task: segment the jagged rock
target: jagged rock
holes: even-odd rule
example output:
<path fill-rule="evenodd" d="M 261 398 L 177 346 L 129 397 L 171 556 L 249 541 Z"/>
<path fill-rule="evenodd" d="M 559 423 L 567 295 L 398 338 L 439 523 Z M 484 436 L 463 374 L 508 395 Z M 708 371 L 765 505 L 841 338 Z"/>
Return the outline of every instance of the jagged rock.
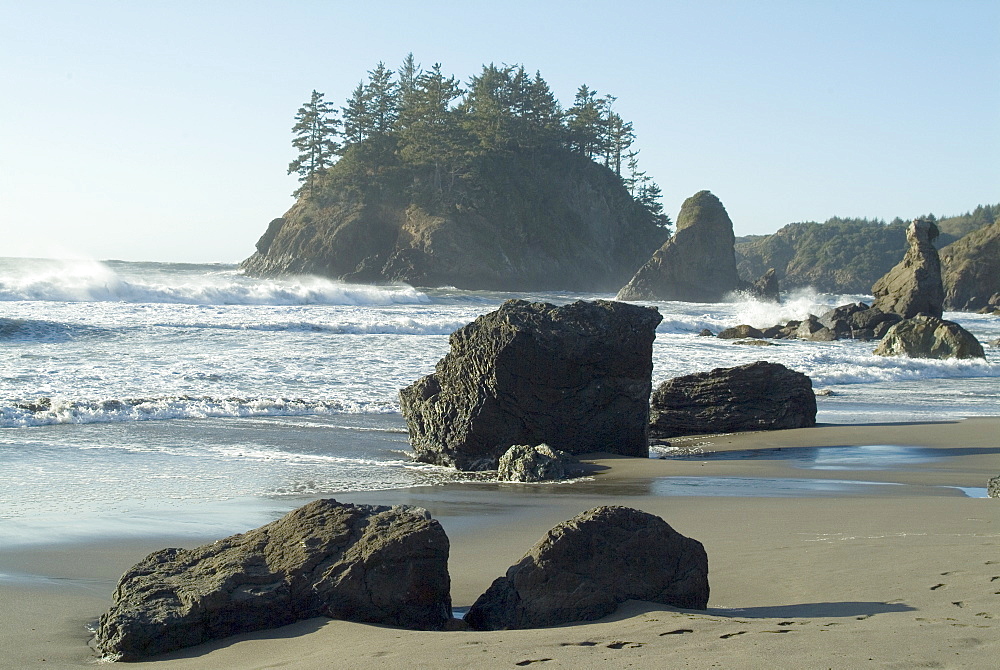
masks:
<path fill-rule="evenodd" d="M 730 368 L 718 368 L 711 371 L 673 378 L 662 383 L 652 394 L 650 435 L 656 438 L 667 438 L 686 435 L 809 427 L 815 425 L 816 403 L 810 378 L 778 363 L 759 361 L 754 363 Z"/>
<path fill-rule="evenodd" d="M 806 319 L 800 322 L 794 333 L 794 337 L 804 340 L 817 341 L 831 341 L 837 339 L 837 335 L 829 328 L 823 325 L 815 315 L 809 315 Z"/>
<path fill-rule="evenodd" d="M 759 330 L 746 324 L 742 324 L 722 330 L 717 337 L 721 339 L 734 339 L 757 338 L 761 338 L 765 335 Z"/>
<path fill-rule="evenodd" d="M 706 328 L 701 330 L 698 334 L 699 336 L 714 337 L 714 333 L 710 330 Z"/>
<path fill-rule="evenodd" d="M 513 299 L 452 334 L 450 352 L 438 363 L 435 372 L 400 391 L 400 402 L 417 460 L 469 470 L 496 469 L 500 455 L 515 444 L 545 444 L 575 454 L 598 451 L 643 457 L 647 456 L 647 430 L 652 367 L 652 346 L 656 327 L 662 318 L 655 309 L 611 301 L 577 302 L 562 307 Z"/>
<path fill-rule="evenodd" d="M 780 346 L 776 344 L 763 339 L 746 339 L 742 340 L 737 340 L 732 343 L 736 345 L 757 346 Z"/>
<path fill-rule="evenodd" d="M 598 619 L 611 613 L 627 599 L 646 600 L 680 608 L 706 609 L 709 596 L 707 555 L 702 544 L 677 532 L 659 517 L 632 508 L 603 506 L 592 509 L 552 529 L 516 564 L 512 566 L 481 595 L 464 619 L 475 630 L 521 629 Z"/>
<path fill-rule="evenodd" d="M 498 480 L 503 481 L 526 482 L 537 482 L 564 479 L 570 476 L 571 465 L 578 460 L 567 452 L 553 449 L 544 443 L 536 446 L 524 445 L 514 445 L 500 457 L 498 467 Z"/>
<path fill-rule="evenodd" d="M 907 229 L 907 239 L 909 246 L 902 261 L 876 282 L 872 287 L 872 292 L 875 297 L 873 307 L 885 312 L 895 313 L 906 319 L 922 313 L 941 318 L 943 308 L 944 296 L 938 252 L 933 244 L 939 233 L 936 225 L 931 221 L 919 219 L 913 221 Z"/>
<path fill-rule="evenodd" d="M 995 498 L 1000 498 L 1000 475 L 999 475 L 988 480 L 987 487 L 987 493 L 988 497 Z"/>
<path fill-rule="evenodd" d="M 95 649 L 110 659 L 132 660 L 244 632 L 277 627 L 302 619 L 319 616 L 421 629 L 442 629 L 451 618 L 450 580 L 447 568 L 449 542 L 441 526 L 423 509 L 342 504 L 331 499 L 314 501 L 265 526 L 190 550 L 173 548 L 156 551 L 125 573 L 119 582 L 111 609 L 101 617 L 94 641 Z"/>
<path fill-rule="evenodd" d="M 933 358 L 937 359 L 954 358 L 985 358 L 985 353 L 982 346 L 974 336 L 957 323 L 930 316 L 923 315 L 899 321 L 889 329 L 874 352 L 876 355 L 889 356 L 901 355 L 916 358 Z"/>
<path fill-rule="evenodd" d="M 750 293 L 755 296 L 765 301 L 776 302 L 780 302 L 780 288 L 775 269 L 770 267 L 761 277 L 750 285 Z"/>
<path fill-rule="evenodd" d="M 869 306 L 864 303 L 853 303 L 840 306 L 827 311 L 818 317 L 820 323 L 834 332 L 837 338 L 850 338 L 854 329 L 852 318 L 857 313 L 868 310 Z"/>
<path fill-rule="evenodd" d="M 987 306 L 990 296 L 1000 292 L 1000 220 L 991 225 L 971 233 L 944 248 L 940 254 L 942 269 L 942 279 L 945 291 L 944 304 L 947 309 L 975 311 Z"/>
<path fill-rule="evenodd" d="M 743 285 L 737 273 L 734 251 L 733 224 L 720 200 L 708 191 L 700 191 L 685 201 L 678 216 L 675 234 L 661 246 L 618 293 L 617 300 L 669 300 L 699 302 L 720 302 Z"/>

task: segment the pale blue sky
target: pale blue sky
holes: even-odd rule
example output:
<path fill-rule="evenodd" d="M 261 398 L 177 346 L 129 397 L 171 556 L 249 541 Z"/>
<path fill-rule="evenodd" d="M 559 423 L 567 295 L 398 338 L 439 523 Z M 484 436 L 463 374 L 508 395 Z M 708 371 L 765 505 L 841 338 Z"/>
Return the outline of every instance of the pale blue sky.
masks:
<path fill-rule="evenodd" d="M 618 97 L 615 110 L 636 126 L 642 166 L 663 188 L 665 208 L 674 218 L 684 198 L 708 188 L 726 204 L 738 235 L 773 232 L 786 223 L 834 216 L 911 217 L 926 213 L 953 215 L 1000 198 L 1000 3 L 993 0 L 661 2 L 597 1 L 417 2 L 89 1 L 0 0 L 0 255 L 79 256 L 101 259 L 233 262 L 248 256 L 269 221 L 289 208 L 297 181 L 284 173 L 293 155 L 290 130 L 296 110 L 316 88 L 339 106 L 378 60 L 396 68 L 409 51 L 424 66 L 441 61 L 444 71 L 465 80 L 487 62 L 518 64 L 540 72 L 566 106 L 581 83 Z"/>

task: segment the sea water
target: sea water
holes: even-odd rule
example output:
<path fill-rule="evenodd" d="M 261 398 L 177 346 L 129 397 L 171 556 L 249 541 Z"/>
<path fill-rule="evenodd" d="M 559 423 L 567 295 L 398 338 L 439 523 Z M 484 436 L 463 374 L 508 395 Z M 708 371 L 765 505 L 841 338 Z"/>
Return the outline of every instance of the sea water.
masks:
<path fill-rule="evenodd" d="M 516 294 L 448 289 L 354 285 L 313 277 L 263 279 L 244 277 L 235 266 L 150 263 L 0 259 L 0 545 L 106 532 L 235 532 L 251 521 L 267 519 L 304 497 L 454 481 L 456 473 L 410 461 L 405 423 L 399 413 L 398 390 L 427 374 L 447 351 L 449 334 L 512 297 L 561 304 L 580 299 L 612 299 L 612 295 L 561 293 Z M 781 305 L 747 300 L 716 304 L 651 302 L 663 316 L 654 345 L 653 384 L 671 377 L 762 360 L 778 362 L 809 375 L 816 389 L 831 392 L 817 398 L 819 423 L 855 423 L 927 421 L 996 414 L 1000 405 L 1000 350 L 988 347 L 986 360 L 942 361 L 872 356 L 874 343 L 850 340 L 831 342 L 777 341 L 774 347 L 741 346 L 697 333 L 743 323 L 764 327 L 867 298 L 802 291 L 785 296 Z M 985 342 L 1000 337 L 1000 319 L 964 313 L 946 313 Z"/>

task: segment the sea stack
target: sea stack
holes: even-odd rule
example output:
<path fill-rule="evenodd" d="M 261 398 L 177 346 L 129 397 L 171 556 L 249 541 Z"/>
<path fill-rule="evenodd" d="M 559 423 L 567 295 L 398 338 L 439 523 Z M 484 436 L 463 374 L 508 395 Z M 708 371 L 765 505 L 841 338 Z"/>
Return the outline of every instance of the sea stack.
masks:
<path fill-rule="evenodd" d="M 940 256 L 942 267 L 942 279 L 945 289 L 945 305 L 948 309 L 977 311 L 988 307 L 992 296 L 1000 293 L 1000 220 L 991 225 L 973 232 L 942 249 Z"/>
<path fill-rule="evenodd" d="M 906 235 L 909 246 L 902 261 L 874 284 L 872 290 L 875 300 L 872 307 L 887 313 L 896 313 L 905 320 L 923 313 L 940 319 L 943 312 L 944 296 L 939 255 L 932 242 L 938 237 L 939 232 L 935 223 L 925 219 L 916 219 L 908 227 Z"/>
<path fill-rule="evenodd" d="M 743 287 L 737 272 L 734 248 L 735 239 L 732 222 L 721 201 L 709 191 L 703 190 L 688 198 L 683 204 L 677 220 L 676 231 L 635 274 L 626 286 L 619 291 L 617 300 L 669 300 L 695 302 L 721 302 L 729 294 Z"/>

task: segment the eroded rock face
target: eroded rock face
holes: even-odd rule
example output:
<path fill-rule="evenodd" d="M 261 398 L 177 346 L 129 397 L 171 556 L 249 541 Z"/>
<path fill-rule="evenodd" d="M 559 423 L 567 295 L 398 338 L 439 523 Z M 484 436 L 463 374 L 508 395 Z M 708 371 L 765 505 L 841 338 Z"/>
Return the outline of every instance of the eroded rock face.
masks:
<path fill-rule="evenodd" d="M 652 437 L 665 438 L 688 435 L 795 428 L 814 426 L 817 408 L 811 381 L 807 376 L 777 363 L 759 361 L 754 363 L 730 368 L 718 368 L 711 371 L 679 377 L 665 381 L 654 391 L 651 400 L 650 433 Z"/>
<path fill-rule="evenodd" d="M 733 224 L 720 200 L 708 191 L 702 191 L 685 200 L 678 216 L 675 234 L 660 247 L 649 261 L 639 269 L 626 286 L 619 291 L 617 300 L 671 300 L 697 302 L 719 302 L 745 285 L 738 276 L 735 258 Z"/>
<path fill-rule="evenodd" d="M 984 350 L 977 338 L 957 323 L 930 316 L 917 316 L 897 323 L 890 328 L 874 351 L 875 355 L 890 356 L 902 355 L 917 358 L 934 358 L 938 359 L 953 358 L 985 358 Z"/>
<path fill-rule="evenodd" d="M 512 566 L 480 596 L 465 617 L 466 623 L 478 630 L 521 629 L 598 619 L 611 613 L 627 599 L 640 599 L 688 609 L 706 609 L 709 596 L 707 555 L 701 543 L 678 533 L 659 517 L 632 508 L 603 506 L 592 509 L 552 529 L 516 564 Z"/>
<path fill-rule="evenodd" d="M 945 289 L 945 305 L 948 309 L 975 311 L 986 307 L 992 295 L 1000 292 L 1000 221 L 973 232 L 944 248 L 941 252 L 942 278 Z"/>
<path fill-rule="evenodd" d="M 418 460 L 468 470 L 496 469 L 500 455 L 516 444 L 544 444 L 573 454 L 600 451 L 643 457 L 647 455 L 647 430 L 652 367 L 652 346 L 656 327 L 663 317 L 654 309 L 610 301 L 578 302 L 563 306 L 512 300 L 452 334 L 450 351 L 437 365 L 435 372 L 400 391 L 401 409 L 409 427 L 410 441 Z"/>
<path fill-rule="evenodd" d="M 500 457 L 498 467 L 498 480 L 517 482 L 537 482 L 564 479 L 571 475 L 572 464 L 577 463 L 577 459 L 566 452 L 553 449 L 545 444 L 535 446 L 525 445 L 514 445 Z"/>
<path fill-rule="evenodd" d="M 132 660 L 240 633 L 285 625 L 301 619 L 319 616 L 421 629 L 442 629 L 451 618 L 450 580 L 447 568 L 449 542 L 441 526 L 423 509 L 342 504 L 329 498 L 308 504 L 265 526 L 190 550 L 172 548 L 154 552 L 128 571 L 120 580 L 111 609 L 101 617 L 94 642 L 95 649 L 111 659 Z"/>
<path fill-rule="evenodd" d="M 907 229 L 907 239 L 909 246 L 902 261 L 876 282 L 872 287 L 872 292 L 875 297 L 873 307 L 882 311 L 895 313 L 906 319 L 922 313 L 941 318 L 943 309 L 944 295 L 939 257 L 933 242 L 938 236 L 937 226 L 929 220 L 914 220 Z"/>

